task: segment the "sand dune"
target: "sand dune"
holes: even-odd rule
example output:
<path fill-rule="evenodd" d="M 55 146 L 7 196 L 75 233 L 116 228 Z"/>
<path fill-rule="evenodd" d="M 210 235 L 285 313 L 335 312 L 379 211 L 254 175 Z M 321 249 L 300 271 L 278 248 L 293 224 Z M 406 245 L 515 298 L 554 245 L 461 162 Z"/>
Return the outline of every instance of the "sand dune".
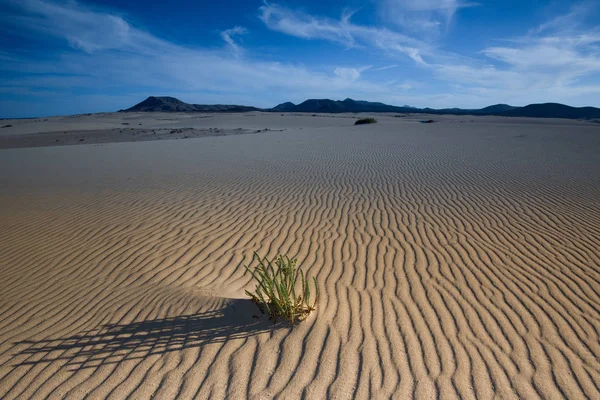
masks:
<path fill-rule="evenodd" d="M 337 398 L 600 398 L 600 125 L 477 118 L 470 124 L 450 117 L 432 125 L 390 116 L 373 125 L 354 127 L 352 119 L 307 118 L 306 129 L 294 124 L 285 131 L 173 141 L 0 150 L 0 317 L 0 399 L 47 398 Z M 304 271 L 317 277 L 322 293 L 316 312 L 297 327 L 269 323 L 243 294 L 252 284 L 242 268 L 255 250 L 270 257 L 282 252 L 297 258 Z M 278 115 L 236 117 L 235 123 L 276 127 Z"/>

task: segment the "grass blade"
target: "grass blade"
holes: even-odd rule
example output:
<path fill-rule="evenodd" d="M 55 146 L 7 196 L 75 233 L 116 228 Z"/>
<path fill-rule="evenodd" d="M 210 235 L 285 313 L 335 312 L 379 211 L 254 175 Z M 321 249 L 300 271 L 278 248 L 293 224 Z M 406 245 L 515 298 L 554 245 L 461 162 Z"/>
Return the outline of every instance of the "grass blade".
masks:
<path fill-rule="evenodd" d="M 315 309 L 319 294 L 316 278 L 312 279 L 315 289 L 315 298 L 314 303 L 310 305 L 311 295 L 310 281 L 303 271 L 296 268 L 297 261 L 284 255 L 280 255 L 271 260 L 259 256 L 257 252 L 253 252 L 253 256 L 250 265 L 254 264 L 256 258 L 258 265 L 253 268 L 244 265 L 246 271 L 250 273 L 252 277 L 257 283 L 254 292 L 246 291 L 247 295 L 265 312 L 273 319 L 284 318 L 294 324 L 306 318 L 311 311 Z M 296 287 L 297 283 L 301 285 L 298 293 Z"/>

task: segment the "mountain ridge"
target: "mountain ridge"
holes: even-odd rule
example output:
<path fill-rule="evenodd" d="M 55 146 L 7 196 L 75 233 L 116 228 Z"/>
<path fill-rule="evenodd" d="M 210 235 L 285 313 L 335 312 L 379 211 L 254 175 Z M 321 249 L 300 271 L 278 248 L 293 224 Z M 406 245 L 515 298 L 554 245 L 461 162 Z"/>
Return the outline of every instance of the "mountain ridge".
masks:
<path fill-rule="evenodd" d="M 573 107 L 558 103 L 538 103 L 521 107 L 504 104 L 497 104 L 479 109 L 471 109 L 449 108 L 444 109 L 418 108 L 407 106 L 395 106 L 382 103 L 349 99 L 341 100 L 321 99 L 308 99 L 298 105 L 288 101 L 269 109 L 264 109 L 250 106 L 214 104 L 215 105 L 188 104 L 176 98 L 167 96 L 150 96 L 145 100 L 126 110 L 119 110 L 123 112 L 248 112 L 252 111 L 275 112 L 335 113 L 386 112 L 435 114 L 440 115 L 479 115 L 525 117 L 546 118 L 589 119 L 600 118 L 600 108 L 590 107 Z"/>
<path fill-rule="evenodd" d="M 122 112 L 238 112 L 261 111 L 263 110 L 255 107 L 238 105 L 231 105 L 215 104 L 211 105 L 193 104 L 186 103 L 176 98 L 168 96 L 150 96 L 145 100 L 125 110 L 119 110 Z"/>

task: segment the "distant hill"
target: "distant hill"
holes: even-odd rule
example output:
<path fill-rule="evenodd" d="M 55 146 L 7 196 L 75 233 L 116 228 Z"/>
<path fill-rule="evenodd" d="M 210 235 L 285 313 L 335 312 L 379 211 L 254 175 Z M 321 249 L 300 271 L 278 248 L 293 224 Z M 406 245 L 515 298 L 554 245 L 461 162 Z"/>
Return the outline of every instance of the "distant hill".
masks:
<path fill-rule="evenodd" d="M 438 109 L 426 108 L 422 109 L 412 108 L 413 112 L 419 112 L 442 115 L 502 115 L 505 111 L 513 110 L 519 108 L 505 104 L 498 104 L 479 109 L 466 109 L 454 108 Z"/>
<path fill-rule="evenodd" d="M 415 110 L 413 108 L 393 106 L 378 102 L 358 101 L 349 98 L 342 101 L 336 101 L 328 99 L 310 99 L 292 107 L 289 106 L 293 103 L 285 103 L 287 111 L 299 112 L 322 113 L 334 113 L 357 112 L 410 112 Z M 280 105 L 275 108 L 282 106 Z"/>
<path fill-rule="evenodd" d="M 341 101 L 336 101 L 328 99 L 309 99 L 300 104 L 286 103 L 281 104 L 271 110 L 278 111 L 321 113 L 364 112 L 387 112 L 410 113 L 421 113 L 443 115 L 478 115 L 511 116 L 547 118 L 588 119 L 600 118 L 600 108 L 586 107 L 577 108 L 555 103 L 534 104 L 523 107 L 517 107 L 505 104 L 498 104 L 479 109 L 471 109 L 449 108 L 445 109 L 419 108 L 407 106 L 399 107 L 377 102 L 359 101 L 348 99 Z"/>
<path fill-rule="evenodd" d="M 520 107 L 516 107 L 505 104 L 495 104 L 497 105 L 493 105 L 477 110 L 476 111 L 476 112 L 483 115 L 498 114 L 517 109 Z"/>
<path fill-rule="evenodd" d="M 578 108 L 556 103 L 533 104 L 523 107 L 517 107 L 505 104 L 498 104 L 479 109 L 471 109 L 449 108 L 445 109 L 417 108 L 409 106 L 398 107 L 378 102 L 359 101 L 348 98 L 342 101 L 327 99 L 310 99 L 298 104 L 288 102 L 282 103 L 270 109 L 262 109 L 250 106 L 234 105 L 209 105 L 189 104 L 172 97 L 159 97 L 151 96 L 140 103 L 126 110 L 120 110 L 126 112 L 247 112 L 251 111 L 280 112 L 325 113 L 393 112 L 398 113 L 421 113 L 443 115 L 482 115 L 505 116 L 546 118 L 595 119 L 600 118 L 600 109 L 592 107 L 582 107 Z"/>
<path fill-rule="evenodd" d="M 211 105 L 189 104 L 173 97 L 160 97 L 150 96 L 147 99 L 128 109 L 120 111 L 127 112 L 238 112 L 261 111 L 261 109 L 254 107 L 235 105 Z"/>
<path fill-rule="evenodd" d="M 289 102 L 284 102 L 286 103 L 282 103 L 271 109 L 271 111 L 277 111 L 282 112 L 293 111 L 293 109 L 297 106 L 293 103 Z"/>
<path fill-rule="evenodd" d="M 542 104 L 533 104 L 523 107 L 513 109 L 504 112 L 503 115 L 510 116 L 535 117 L 540 118 L 546 118 L 550 117 L 555 118 L 578 119 L 583 119 L 600 118 L 600 109 L 592 107 L 582 107 L 578 108 L 556 103 L 546 103 Z"/>

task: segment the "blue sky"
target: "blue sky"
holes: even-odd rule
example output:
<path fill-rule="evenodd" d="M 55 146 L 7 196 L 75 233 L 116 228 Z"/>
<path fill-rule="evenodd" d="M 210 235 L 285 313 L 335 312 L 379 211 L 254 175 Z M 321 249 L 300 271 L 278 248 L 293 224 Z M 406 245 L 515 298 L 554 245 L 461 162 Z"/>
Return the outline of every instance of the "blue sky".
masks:
<path fill-rule="evenodd" d="M 270 107 L 285 101 L 300 102 L 308 98 L 361 99 L 399 105 L 476 108 L 498 103 L 521 105 L 538 102 L 560 102 L 577 106 L 600 106 L 600 1 L 557 1 L 382 0 L 279 1 L 245 0 L 198 1 L 98 0 L 0 0 L 0 117 L 22 117 L 112 111 L 130 106 L 152 95 L 170 95 L 192 103 L 226 103 Z"/>

